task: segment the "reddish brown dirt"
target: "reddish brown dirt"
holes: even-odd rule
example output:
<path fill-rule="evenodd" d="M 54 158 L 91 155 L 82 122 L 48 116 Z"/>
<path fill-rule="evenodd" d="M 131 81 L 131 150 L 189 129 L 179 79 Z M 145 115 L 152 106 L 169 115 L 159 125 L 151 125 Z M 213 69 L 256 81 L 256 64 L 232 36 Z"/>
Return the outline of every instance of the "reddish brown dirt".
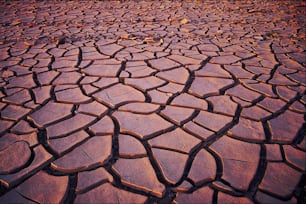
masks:
<path fill-rule="evenodd" d="M 85 1 L 1 1 L 0 12 L 0 203 L 214 203 L 305 203 L 306 140 L 305 135 L 305 87 L 306 83 L 305 54 L 305 1 Z"/>

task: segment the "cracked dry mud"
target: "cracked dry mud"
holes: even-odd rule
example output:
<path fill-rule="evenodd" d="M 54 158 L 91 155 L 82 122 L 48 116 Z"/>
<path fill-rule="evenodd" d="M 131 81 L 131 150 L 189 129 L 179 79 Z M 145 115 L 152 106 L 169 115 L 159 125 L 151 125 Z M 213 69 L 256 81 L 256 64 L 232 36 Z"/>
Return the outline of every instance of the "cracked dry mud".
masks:
<path fill-rule="evenodd" d="M 172 1 L 96 1 L 1 1 L 0 12 L 0 75 L 0 203 L 213 203 L 305 203 L 305 157 L 306 153 L 305 122 L 305 2 L 304 1 Z"/>

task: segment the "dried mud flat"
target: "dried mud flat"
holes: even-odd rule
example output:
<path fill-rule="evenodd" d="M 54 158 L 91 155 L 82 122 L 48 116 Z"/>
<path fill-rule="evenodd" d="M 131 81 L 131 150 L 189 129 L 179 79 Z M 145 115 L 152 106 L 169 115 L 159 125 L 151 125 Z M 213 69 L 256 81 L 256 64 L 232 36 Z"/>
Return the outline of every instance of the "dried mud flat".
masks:
<path fill-rule="evenodd" d="M 0 203 L 219 203 L 306 203 L 305 174 L 306 165 L 305 112 L 306 57 L 305 52 L 305 2 L 299 1 L 89 1 L 1 1 L 0 12 Z"/>

